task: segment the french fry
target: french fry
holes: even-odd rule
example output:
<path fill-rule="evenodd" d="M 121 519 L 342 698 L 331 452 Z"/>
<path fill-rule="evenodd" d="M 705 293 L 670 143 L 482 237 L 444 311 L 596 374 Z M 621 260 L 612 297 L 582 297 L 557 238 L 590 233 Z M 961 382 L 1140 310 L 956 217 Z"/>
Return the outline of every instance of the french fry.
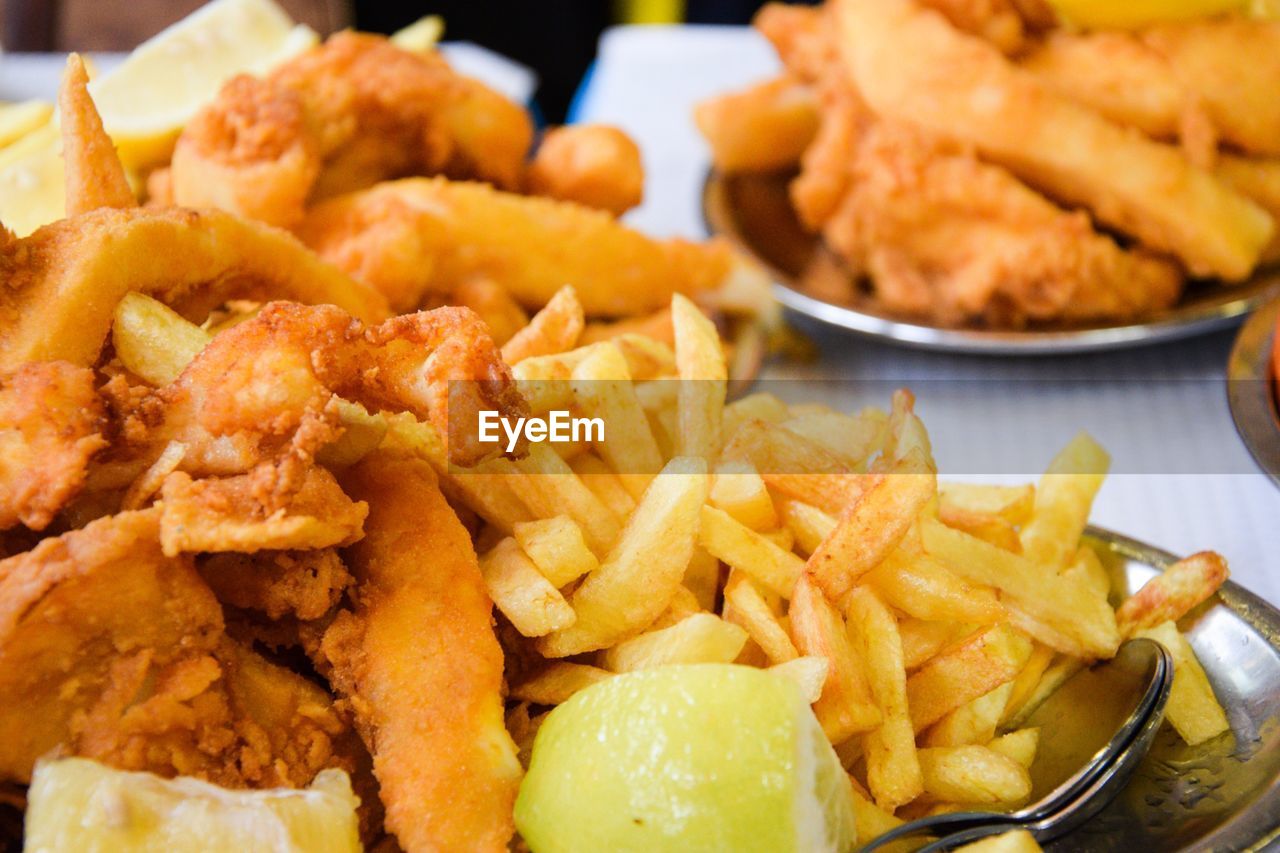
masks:
<path fill-rule="evenodd" d="M 1031 485 L 1010 486 L 941 482 L 939 486 L 940 512 L 948 509 L 1000 517 L 1014 526 L 1026 523 L 1032 516 L 1035 503 L 1035 488 Z"/>
<path fill-rule="evenodd" d="M 598 568 L 599 562 L 586 544 L 581 528 L 568 516 L 563 515 L 516 524 L 513 529 L 514 537 L 531 561 L 549 582 L 558 589 Z"/>
<path fill-rule="evenodd" d="M 1096 552 L 1087 545 L 1080 545 L 1070 565 L 1062 573 L 1065 577 L 1077 579 L 1101 599 L 1108 601 L 1111 589 L 1111 580 L 1108 571 L 1102 564 Z M 1119 616 L 1117 618 L 1122 637 L 1125 633 L 1119 624 Z"/>
<path fill-rule="evenodd" d="M 800 687 L 802 694 L 811 705 L 819 700 L 829 671 L 829 663 L 826 658 L 806 656 L 797 658 L 769 667 L 769 671 L 793 681 Z"/>
<path fill-rule="evenodd" d="M 615 517 L 575 474 L 568 464 L 544 443 L 530 445 L 527 457 L 513 463 L 517 474 L 508 480 L 511 489 L 537 518 L 548 518 L 566 514 L 578 524 L 590 548 L 597 554 L 606 554 L 617 538 L 620 527 Z"/>
<path fill-rule="evenodd" d="M 701 507 L 705 504 L 710 485 L 705 460 L 679 457 L 668 463 L 646 491 L 601 567 L 587 576 L 569 600 L 578 618 L 574 626 L 539 639 L 538 651 L 546 657 L 559 658 L 603 648 L 636 633 L 657 618 L 676 593 L 695 547 Z"/>
<path fill-rule="evenodd" d="M 730 572 L 724 590 L 724 599 L 727 606 L 725 616 L 727 620 L 744 628 L 753 641 L 761 648 L 771 664 L 779 664 L 796 659 L 799 654 L 786 630 L 765 599 L 755 587 L 750 577 L 737 568 Z"/>
<path fill-rule="evenodd" d="M 678 391 L 678 433 L 677 454 L 693 456 L 698 455 L 711 459 L 720 449 L 722 416 L 727 388 L 727 371 L 723 350 L 714 324 L 685 296 L 677 294 L 672 297 L 672 317 L 678 375 L 680 379 Z"/>
<path fill-rule="evenodd" d="M 329 468 L 344 468 L 355 464 L 380 445 L 388 430 L 388 421 L 382 413 L 370 413 L 363 406 L 338 398 L 334 398 L 343 432 L 337 439 L 322 447 L 316 453 L 316 460 Z"/>
<path fill-rule="evenodd" d="M 852 791 L 858 845 L 865 845 L 875 838 L 901 825 L 903 821 L 887 811 L 874 804 L 866 794 L 856 789 Z M 897 842 L 883 849 L 892 853 L 908 849 L 907 842 Z"/>
<path fill-rule="evenodd" d="M 1016 709 L 1007 710 L 1005 726 L 1015 728 L 1021 726 L 1032 713 L 1054 692 L 1064 683 L 1084 667 L 1084 661 L 1079 658 L 1067 656 L 1058 656 L 1043 672 L 1039 680 L 1029 694 Z"/>
<path fill-rule="evenodd" d="M 1015 526 L 1000 516 L 972 511 L 940 503 L 938 515 L 940 521 L 950 527 L 960 530 L 996 546 L 1015 553 L 1022 553 L 1022 546 L 1018 531 Z"/>
<path fill-rule="evenodd" d="M 621 351 L 614 344 L 602 344 L 574 368 L 572 385 L 575 397 L 588 414 L 602 418 L 607 425 L 603 441 L 597 444 L 601 455 L 619 477 L 629 492 L 638 499 L 653 476 L 662 466 L 662 457 L 643 410 L 636 397 L 628 369 Z"/>
<path fill-rule="evenodd" d="M 1003 601 L 1018 627 L 1047 645 L 1077 657 L 1110 658 L 1120 645 L 1114 612 L 1077 579 L 1062 577 L 1053 569 L 926 518 L 920 521 L 920 530 L 925 550 L 962 577 L 972 582 L 995 587 L 1003 593 Z"/>
<path fill-rule="evenodd" d="M 934 724 L 949 712 L 1013 679 L 1031 654 L 1031 642 L 1006 625 L 1002 624 L 985 630 L 937 655 L 917 670 L 907 681 L 908 704 L 915 730 L 919 732 Z"/>
<path fill-rule="evenodd" d="M 832 515 L 838 515 L 845 506 L 856 500 L 870 483 L 870 477 L 855 472 L 835 455 L 818 444 L 773 424 L 760 420 L 751 420 L 741 424 L 722 451 L 722 458 L 750 461 L 770 488 L 781 495 L 808 503 Z"/>
<path fill-rule="evenodd" d="M 778 518 L 774 505 L 763 479 L 748 461 L 734 460 L 722 462 L 716 466 L 710 494 L 711 505 L 723 511 L 745 526 L 757 531 L 769 530 L 777 526 Z"/>
<path fill-rule="evenodd" d="M 761 531 L 760 535 L 780 548 L 788 552 L 792 552 L 795 544 L 794 534 L 787 527 L 780 527 L 770 530 Z"/>
<path fill-rule="evenodd" d="M 795 407 L 792 408 L 793 417 L 783 422 L 782 427 L 805 438 L 816 442 L 838 456 L 845 464 L 856 470 L 861 470 L 870 456 L 882 445 L 884 431 L 887 427 L 887 417 L 883 411 L 869 408 L 855 416 L 834 412 L 812 412 L 795 416 Z"/>
<path fill-rule="evenodd" d="M 619 521 L 625 520 L 635 508 L 636 501 L 622 484 L 621 480 L 617 477 L 603 460 L 593 454 L 580 454 L 570 460 L 570 467 L 601 502 L 606 505 Z"/>
<path fill-rule="evenodd" d="M 797 500 L 786 500 L 781 502 L 781 511 L 783 523 L 791 530 L 798 546 L 806 554 L 812 554 L 830 534 L 837 524 L 836 519 L 819 509 Z"/>
<path fill-rule="evenodd" d="M 210 334 L 154 298 L 137 291 L 126 293 L 116 306 L 112 328 L 112 341 L 117 355 L 127 369 L 154 386 L 163 387 L 174 381 L 186 366 L 211 340 Z"/>
<path fill-rule="evenodd" d="M 970 843 L 956 849 L 956 853 L 1039 853 L 1043 850 L 1031 833 L 1025 830 L 1013 830 L 994 836 Z"/>
<path fill-rule="evenodd" d="M 821 698 L 814 705 L 814 712 L 831 742 L 840 743 L 854 734 L 870 730 L 880 724 L 882 717 L 871 698 L 865 675 L 850 642 L 845 625 L 839 613 L 807 576 L 802 575 L 795 588 L 789 611 L 791 634 L 797 648 L 803 655 L 825 657 L 830 667 Z"/>
<path fill-rule="evenodd" d="M 723 562 L 752 576 L 767 589 L 783 597 L 790 597 L 797 580 L 804 571 L 804 562 L 794 554 L 781 548 L 768 539 L 731 518 L 728 514 L 712 506 L 704 506 L 701 511 L 701 524 L 698 543 L 711 554 Z"/>
<path fill-rule="evenodd" d="M 524 637 L 537 637 L 571 626 L 576 619 L 574 612 L 553 584 L 546 579 L 513 538 L 505 538 L 480 558 L 480 565 L 486 587 L 494 604 Z"/>
<path fill-rule="evenodd" d="M 1036 690 L 1046 672 L 1052 663 L 1057 653 L 1054 649 L 1039 643 L 1034 643 L 1032 652 L 1026 663 L 1015 679 L 1000 720 L 1002 726 L 1018 714 Z"/>
<path fill-rule="evenodd" d="M 501 346 L 520 330 L 528 325 L 530 317 L 502 284 L 485 276 L 478 276 L 467 279 L 454 288 L 451 303 L 472 309 L 484 321 L 495 343 Z"/>
<path fill-rule="evenodd" d="M 839 517 L 837 526 L 807 561 L 806 570 L 832 601 L 840 601 L 861 578 L 884 560 L 904 537 L 914 520 L 936 492 L 936 476 L 921 452 L 914 452 L 889 473 L 875 475 L 875 481 L 859 498 L 848 505 Z"/>
<path fill-rule="evenodd" d="M 1174 680 L 1165 710 L 1166 718 L 1186 743 L 1195 746 L 1228 731 L 1230 727 L 1225 714 L 1191 646 L 1172 621 L 1137 632 L 1136 636 L 1146 637 L 1162 644 L 1173 656 L 1175 671 Z"/>
<path fill-rule="evenodd" d="M 1058 571 L 1065 569 L 1073 559 L 1086 525 L 1093 500 L 1102 483 L 1110 463 L 1108 454 L 1088 435 L 1080 433 L 1052 460 L 1037 489 L 1032 517 L 1023 527 L 1020 534 L 1023 554 L 1030 560 Z"/>
<path fill-rule="evenodd" d="M 977 626 L 962 623 L 946 622 L 932 622 L 907 617 L 899 621 L 899 632 L 903 646 L 905 667 L 909 670 L 916 669 L 953 644 L 969 637 L 975 632 Z"/>
<path fill-rule="evenodd" d="M 467 470 L 455 470 L 441 476 L 442 488 L 452 496 L 457 496 L 468 508 L 505 533 L 511 533 L 515 524 L 533 519 L 529 509 L 513 489 L 512 483 L 516 475 L 514 466 L 508 459 L 492 459 Z M 397 429 L 397 421 L 391 420 L 389 435 L 404 436 L 404 432 Z"/>
<path fill-rule="evenodd" d="M 574 347 L 583 330 L 584 322 L 583 308 L 572 285 L 564 285 L 530 321 L 528 325 L 516 332 L 502 346 L 501 354 L 508 364 L 515 364 L 527 358 L 564 352 Z"/>
<path fill-rule="evenodd" d="M 899 806 L 915 799 L 922 791 L 921 769 L 916 756 L 915 734 L 907 705 L 906 678 L 901 641 L 894 616 L 869 588 L 859 586 L 850 595 L 847 609 L 849 633 L 854 642 L 854 649 L 864 662 L 872 696 L 882 716 L 882 725 L 864 735 L 868 784 L 878 806 L 891 812 Z"/>
<path fill-rule="evenodd" d="M 1029 769 L 1034 761 L 1038 747 L 1040 728 L 1034 727 L 1013 731 L 993 739 L 986 744 L 988 748 L 1013 760 L 1024 767 Z"/>
<path fill-rule="evenodd" d="M 966 746 L 927 748 L 918 750 L 925 791 L 940 801 L 952 803 L 981 804 L 1016 803 L 1025 799 L 1031 793 L 1031 782 L 1027 769 L 1014 760 L 983 746 Z"/>
<path fill-rule="evenodd" d="M 941 622 L 952 621 L 981 624 L 991 624 L 1004 618 L 1005 612 L 992 589 L 969 584 L 926 555 L 912 556 L 908 549 L 900 548 L 893 552 L 878 566 L 866 575 L 865 580 L 892 606 L 918 619 Z"/>
<path fill-rule="evenodd" d="M 682 584 L 676 591 L 666 609 L 647 627 L 646 632 L 651 632 L 664 628 L 670 627 L 697 613 L 704 612 L 696 596 L 686 587 Z"/>
<path fill-rule="evenodd" d="M 979 697 L 951 711 L 928 729 L 923 738 L 923 745 L 931 747 L 956 746 L 975 744 L 985 744 L 993 738 L 1015 683 L 1010 681 Z"/>
<path fill-rule="evenodd" d="M 647 314 L 642 314 L 612 321 L 598 321 L 588 323 L 583 333 L 582 339 L 584 343 L 596 343 L 619 339 L 627 336 L 652 340 L 671 346 L 675 343 L 671 311 L 669 305 Z"/>
<path fill-rule="evenodd" d="M 1201 552 L 1176 562 L 1147 583 L 1116 610 L 1117 623 L 1122 636 L 1127 637 L 1138 631 L 1151 628 L 1168 621 L 1176 621 L 1192 609 L 1212 596 L 1229 576 L 1226 561 L 1214 552 Z"/>
<path fill-rule="evenodd" d="M 721 567 L 720 562 L 699 545 L 694 551 L 684 575 L 683 585 L 692 592 L 702 610 L 715 611 L 717 598 L 720 591 Z"/>
<path fill-rule="evenodd" d="M 748 421 L 757 420 L 767 423 L 776 424 L 783 422 L 792 416 L 786 404 L 772 393 L 758 392 L 740 398 L 726 405 L 723 415 L 723 430 L 725 436 L 733 436 L 740 427 Z"/>
<path fill-rule="evenodd" d="M 643 634 L 621 642 L 602 653 L 602 663 L 606 669 L 619 673 L 672 664 L 703 663 L 729 663 L 738 656 L 747 640 L 747 632 L 739 626 L 729 623 L 710 613 L 696 613 L 671 626 Z"/>
<path fill-rule="evenodd" d="M 562 661 L 556 661 L 543 668 L 532 677 L 512 687 L 510 693 L 511 698 L 539 705 L 559 705 L 580 690 L 611 677 L 612 673 L 594 666 Z"/>

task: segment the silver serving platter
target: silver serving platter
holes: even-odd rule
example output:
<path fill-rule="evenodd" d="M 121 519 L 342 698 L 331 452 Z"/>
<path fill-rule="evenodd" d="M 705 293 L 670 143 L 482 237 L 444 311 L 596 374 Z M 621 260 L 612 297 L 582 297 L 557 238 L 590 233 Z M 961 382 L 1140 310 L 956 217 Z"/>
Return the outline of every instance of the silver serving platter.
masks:
<path fill-rule="evenodd" d="M 1194 748 L 1184 744 L 1166 723 L 1137 775 L 1108 808 L 1084 828 L 1045 847 L 1056 853 L 1204 851 L 1258 851 L 1280 844 L 1280 611 L 1232 582 L 1226 582 L 1216 597 L 1180 621 L 1228 717 L 1232 731 Z M 1133 592 L 1177 559 L 1171 554 L 1100 528 L 1090 527 L 1086 538 L 1103 559 L 1118 586 Z"/>
<path fill-rule="evenodd" d="M 1254 311 L 1241 328 L 1230 355 L 1227 371 L 1227 390 L 1229 407 L 1238 432 L 1254 459 L 1273 482 L 1280 486 L 1280 390 L 1271 374 L 1272 352 L 1277 343 L 1275 339 L 1277 322 L 1280 318 L 1280 296 Z"/>
<path fill-rule="evenodd" d="M 1179 303 L 1167 312 L 1140 323 L 1086 326 L 1045 325 L 1022 330 L 940 326 L 889 314 L 869 297 L 852 306 L 834 303 L 813 294 L 823 291 L 823 280 L 843 276 L 817 238 L 800 227 L 787 197 L 788 174 L 723 175 L 711 170 L 704 185 L 702 199 L 704 217 L 710 232 L 726 237 L 766 266 L 774 276 L 776 297 L 786 308 L 825 324 L 863 336 L 887 340 L 922 349 L 997 355 L 1048 355 L 1104 350 L 1143 345 L 1200 335 L 1231 326 L 1271 296 L 1280 293 L 1280 270 L 1269 269 L 1238 285 L 1193 284 Z"/>

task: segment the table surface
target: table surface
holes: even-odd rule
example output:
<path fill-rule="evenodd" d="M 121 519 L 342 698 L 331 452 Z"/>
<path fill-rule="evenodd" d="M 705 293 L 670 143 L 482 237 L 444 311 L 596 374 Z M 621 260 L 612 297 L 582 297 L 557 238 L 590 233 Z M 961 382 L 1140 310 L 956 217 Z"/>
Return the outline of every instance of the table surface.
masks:
<path fill-rule="evenodd" d="M 821 352 L 814 361 L 769 363 L 758 386 L 794 401 L 819 400 L 841 408 L 886 403 L 894 387 L 913 388 L 944 477 L 1012 483 L 1032 480 L 1070 436 L 1085 428 L 1112 452 L 1113 470 L 1095 504 L 1093 521 L 1178 554 L 1213 548 L 1228 557 L 1235 580 L 1279 605 L 1280 493 L 1255 467 L 1235 432 L 1226 406 L 1224 368 L 1234 333 L 1220 333 L 1188 341 L 1109 353 L 1055 358 L 1003 358 L 926 353 L 805 326 Z M 778 67 L 771 48 L 748 27 L 615 27 L 602 37 L 598 61 L 576 98 L 572 120 L 606 122 L 625 128 L 642 146 L 647 174 L 645 204 L 628 215 L 628 221 L 651 234 L 699 237 L 705 234 L 699 194 L 710 161 L 691 120 L 691 107 L 700 99 L 763 78 Z M 63 57 L 11 54 L 0 59 L 0 100 L 53 96 Z M 522 101 L 534 85 L 528 71 L 478 48 L 447 46 L 451 60 Z M 103 70 L 117 58 L 98 57 Z"/>
<path fill-rule="evenodd" d="M 1226 404 L 1225 367 L 1234 331 L 1180 342 L 1090 355 L 1006 358 L 929 353 L 806 326 L 822 353 L 814 362 L 768 364 L 761 385 L 795 399 L 817 399 L 835 405 L 886 404 L 893 387 L 912 387 L 943 477 L 1019 483 L 1035 477 L 1064 443 L 1082 428 L 1099 440 L 1112 454 L 1112 471 L 1096 501 L 1092 521 L 1180 555 L 1210 548 L 1227 556 L 1235 581 L 1280 605 L 1280 490 L 1258 471 L 1236 433 Z M 710 159 L 691 119 L 691 107 L 702 98 L 762 79 L 779 66 L 770 46 L 748 27 L 618 27 L 604 34 L 596 64 L 577 96 L 572 120 L 614 123 L 634 136 L 644 153 L 647 176 L 645 204 L 627 216 L 631 224 L 657 235 L 704 236 L 699 194 Z"/>

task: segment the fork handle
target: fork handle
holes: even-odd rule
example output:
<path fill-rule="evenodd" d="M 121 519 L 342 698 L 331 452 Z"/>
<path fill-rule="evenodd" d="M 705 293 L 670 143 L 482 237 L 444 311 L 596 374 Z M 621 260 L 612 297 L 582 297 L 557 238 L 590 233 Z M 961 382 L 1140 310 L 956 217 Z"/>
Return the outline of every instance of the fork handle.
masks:
<path fill-rule="evenodd" d="M 966 844 L 985 838 L 1013 831 L 1019 828 L 1017 824 L 1012 823 L 1003 825 L 991 825 L 979 826 L 957 832 L 943 837 L 916 851 L 916 853 L 942 853 L 953 850 Z"/>

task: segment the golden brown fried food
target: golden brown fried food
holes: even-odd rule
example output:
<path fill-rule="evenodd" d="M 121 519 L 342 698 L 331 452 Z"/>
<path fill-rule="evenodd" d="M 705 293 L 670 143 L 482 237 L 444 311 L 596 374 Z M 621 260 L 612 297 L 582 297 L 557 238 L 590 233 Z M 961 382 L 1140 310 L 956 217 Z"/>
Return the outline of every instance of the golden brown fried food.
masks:
<path fill-rule="evenodd" d="M 649 312 L 667 306 L 674 291 L 691 295 L 720 285 L 731 272 L 732 254 L 723 242 L 698 243 L 677 239 L 657 241 L 623 225 L 604 213 L 553 200 L 503 193 L 481 184 L 407 178 L 322 203 L 312 208 L 297 233 L 326 260 L 383 293 L 398 311 L 415 307 L 433 294 L 447 293 L 477 274 L 503 283 L 525 308 L 540 309 L 565 283 L 573 284 L 588 315 L 622 316 Z"/>
<path fill-rule="evenodd" d="M 1276 221 L 1280 223 L 1280 158 L 1262 158 L 1244 157 L 1223 153 L 1215 158 L 1214 175 L 1268 211 Z M 1264 263 L 1280 260 L 1280 232 L 1279 230 L 1263 253 L 1262 259 Z"/>
<path fill-rule="evenodd" d="M 341 612 L 323 639 L 323 652 L 332 664 L 332 681 L 350 699 L 357 725 L 371 752 L 386 812 L 386 825 L 406 851 L 445 850 L 505 850 L 513 831 L 511 811 L 521 772 L 514 745 L 504 726 L 501 696 L 503 657 L 491 624 L 491 608 L 470 538 L 442 496 L 429 464 L 379 450 L 345 473 L 343 483 L 352 496 L 371 504 L 365 538 L 345 552 L 358 584 L 352 610 Z"/>
<path fill-rule="evenodd" d="M 108 335 L 116 304 L 123 295 L 134 290 L 152 295 L 192 319 L 203 320 L 213 308 L 232 298 L 264 301 L 281 297 L 309 304 L 333 304 L 361 319 L 376 321 L 390 313 L 378 291 L 358 283 L 320 260 L 287 233 L 220 212 L 170 209 L 98 210 L 51 224 L 0 249 L 0 273 L 7 285 L 0 294 L 0 366 L 15 366 L 27 361 L 62 360 L 86 366 L 94 364 Z"/>
<path fill-rule="evenodd" d="M 831 34 L 830 14 L 825 5 L 818 7 L 770 2 L 761 7 L 753 20 L 753 25 L 773 46 L 782 62 L 790 72 L 802 81 L 814 83 L 826 76 L 838 57 L 837 46 Z"/>
<path fill-rule="evenodd" d="M 242 76 L 227 83 L 216 100 L 194 118 L 178 139 L 171 168 L 174 199 L 178 204 L 197 207 L 214 206 L 278 225 L 291 226 L 299 220 L 308 201 L 365 188 L 385 179 L 435 173 L 491 181 L 502 187 L 517 187 L 532 137 L 532 124 L 524 110 L 484 85 L 454 72 L 439 55 L 406 51 L 379 36 L 342 31 L 323 45 L 285 63 L 262 81 Z"/>
<path fill-rule="evenodd" d="M 975 146 L 980 154 L 1008 167 L 1021 177 L 1065 201 L 1087 207 L 1100 221 L 1133 235 L 1149 247 L 1176 255 L 1193 274 L 1239 280 L 1251 274 L 1276 225 L 1264 210 L 1193 165 L 1175 148 L 1150 141 L 1047 89 L 1032 74 L 1015 67 L 988 43 L 955 30 L 939 15 L 909 0 L 838 0 L 836 7 L 841 49 L 853 83 L 878 115 L 914 123 L 947 138 Z"/>
<path fill-rule="evenodd" d="M 71 54 L 68 59 L 58 99 L 59 117 L 63 133 L 66 189 L 66 216 L 72 216 L 102 207 L 129 208 L 136 206 L 137 201 L 128 183 L 122 166 L 87 90 L 88 78 L 83 62 L 78 54 Z"/>
<path fill-rule="evenodd" d="M 321 618 L 334 607 L 353 580 L 335 549 L 326 548 L 317 550 L 261 551 L 252 555 L 233 553 L 212 554 L 197 558 L 197 570 L 223 603 L 261 612 L 273 621 L 289 615 L 303 621 Z"/>
<path fill-rule="evenodd" d="M 644 172 L 639 148 L 623 131 L 613 126 L 585 124 L 554 128 L 545 134 L 528 168 L 525 187 L 531 193 L 561 200 L 575 202 L 619 216 L 641 203 L 643 196 Z"/>
<path fill-rule="evenodd" d="M 698 103 L 693 118 L 711 150 L 712 161 L 717 169 L 727 172 L 764 172 L 786 169 L 796 166 L 818 131 L 820 120 L 818 98 L 812 88 L 788 74 Z"/>
<path fill-rule="evenodd" d="M 106 421 L 103 403 L 96 393 L 93 371 L 61 362 L 31 362 L 7 376 L 0 375 L 0 531 L 21 523 L 33 530 L 42 530 L 51 522 L 57 511 L 83 488 L 90 459 L 108 443 L 102 434 Z"/>
<path fill-rule="evenodd" d="M 1182 276 L 1174 263 L 1141 250 L 1123 250 L 1110 237 L 1094 232 L 1087 214 L 1063 211 L 999 167 L 979 161 L 974 155 L 900 123 L 882 120 L 863 134 L 850 165 L 848 191 L 821 230 L 826 240 L 857 272 L 873 278 L 877 297 L 888 310 L 955 323 L 982 321 L 1001 326 L 1019 326 L 1035 320 L 1062 319 L 1070 322 L 1125 318 L 1150 314 L 1174 304 L 1181 290 Z"/>

